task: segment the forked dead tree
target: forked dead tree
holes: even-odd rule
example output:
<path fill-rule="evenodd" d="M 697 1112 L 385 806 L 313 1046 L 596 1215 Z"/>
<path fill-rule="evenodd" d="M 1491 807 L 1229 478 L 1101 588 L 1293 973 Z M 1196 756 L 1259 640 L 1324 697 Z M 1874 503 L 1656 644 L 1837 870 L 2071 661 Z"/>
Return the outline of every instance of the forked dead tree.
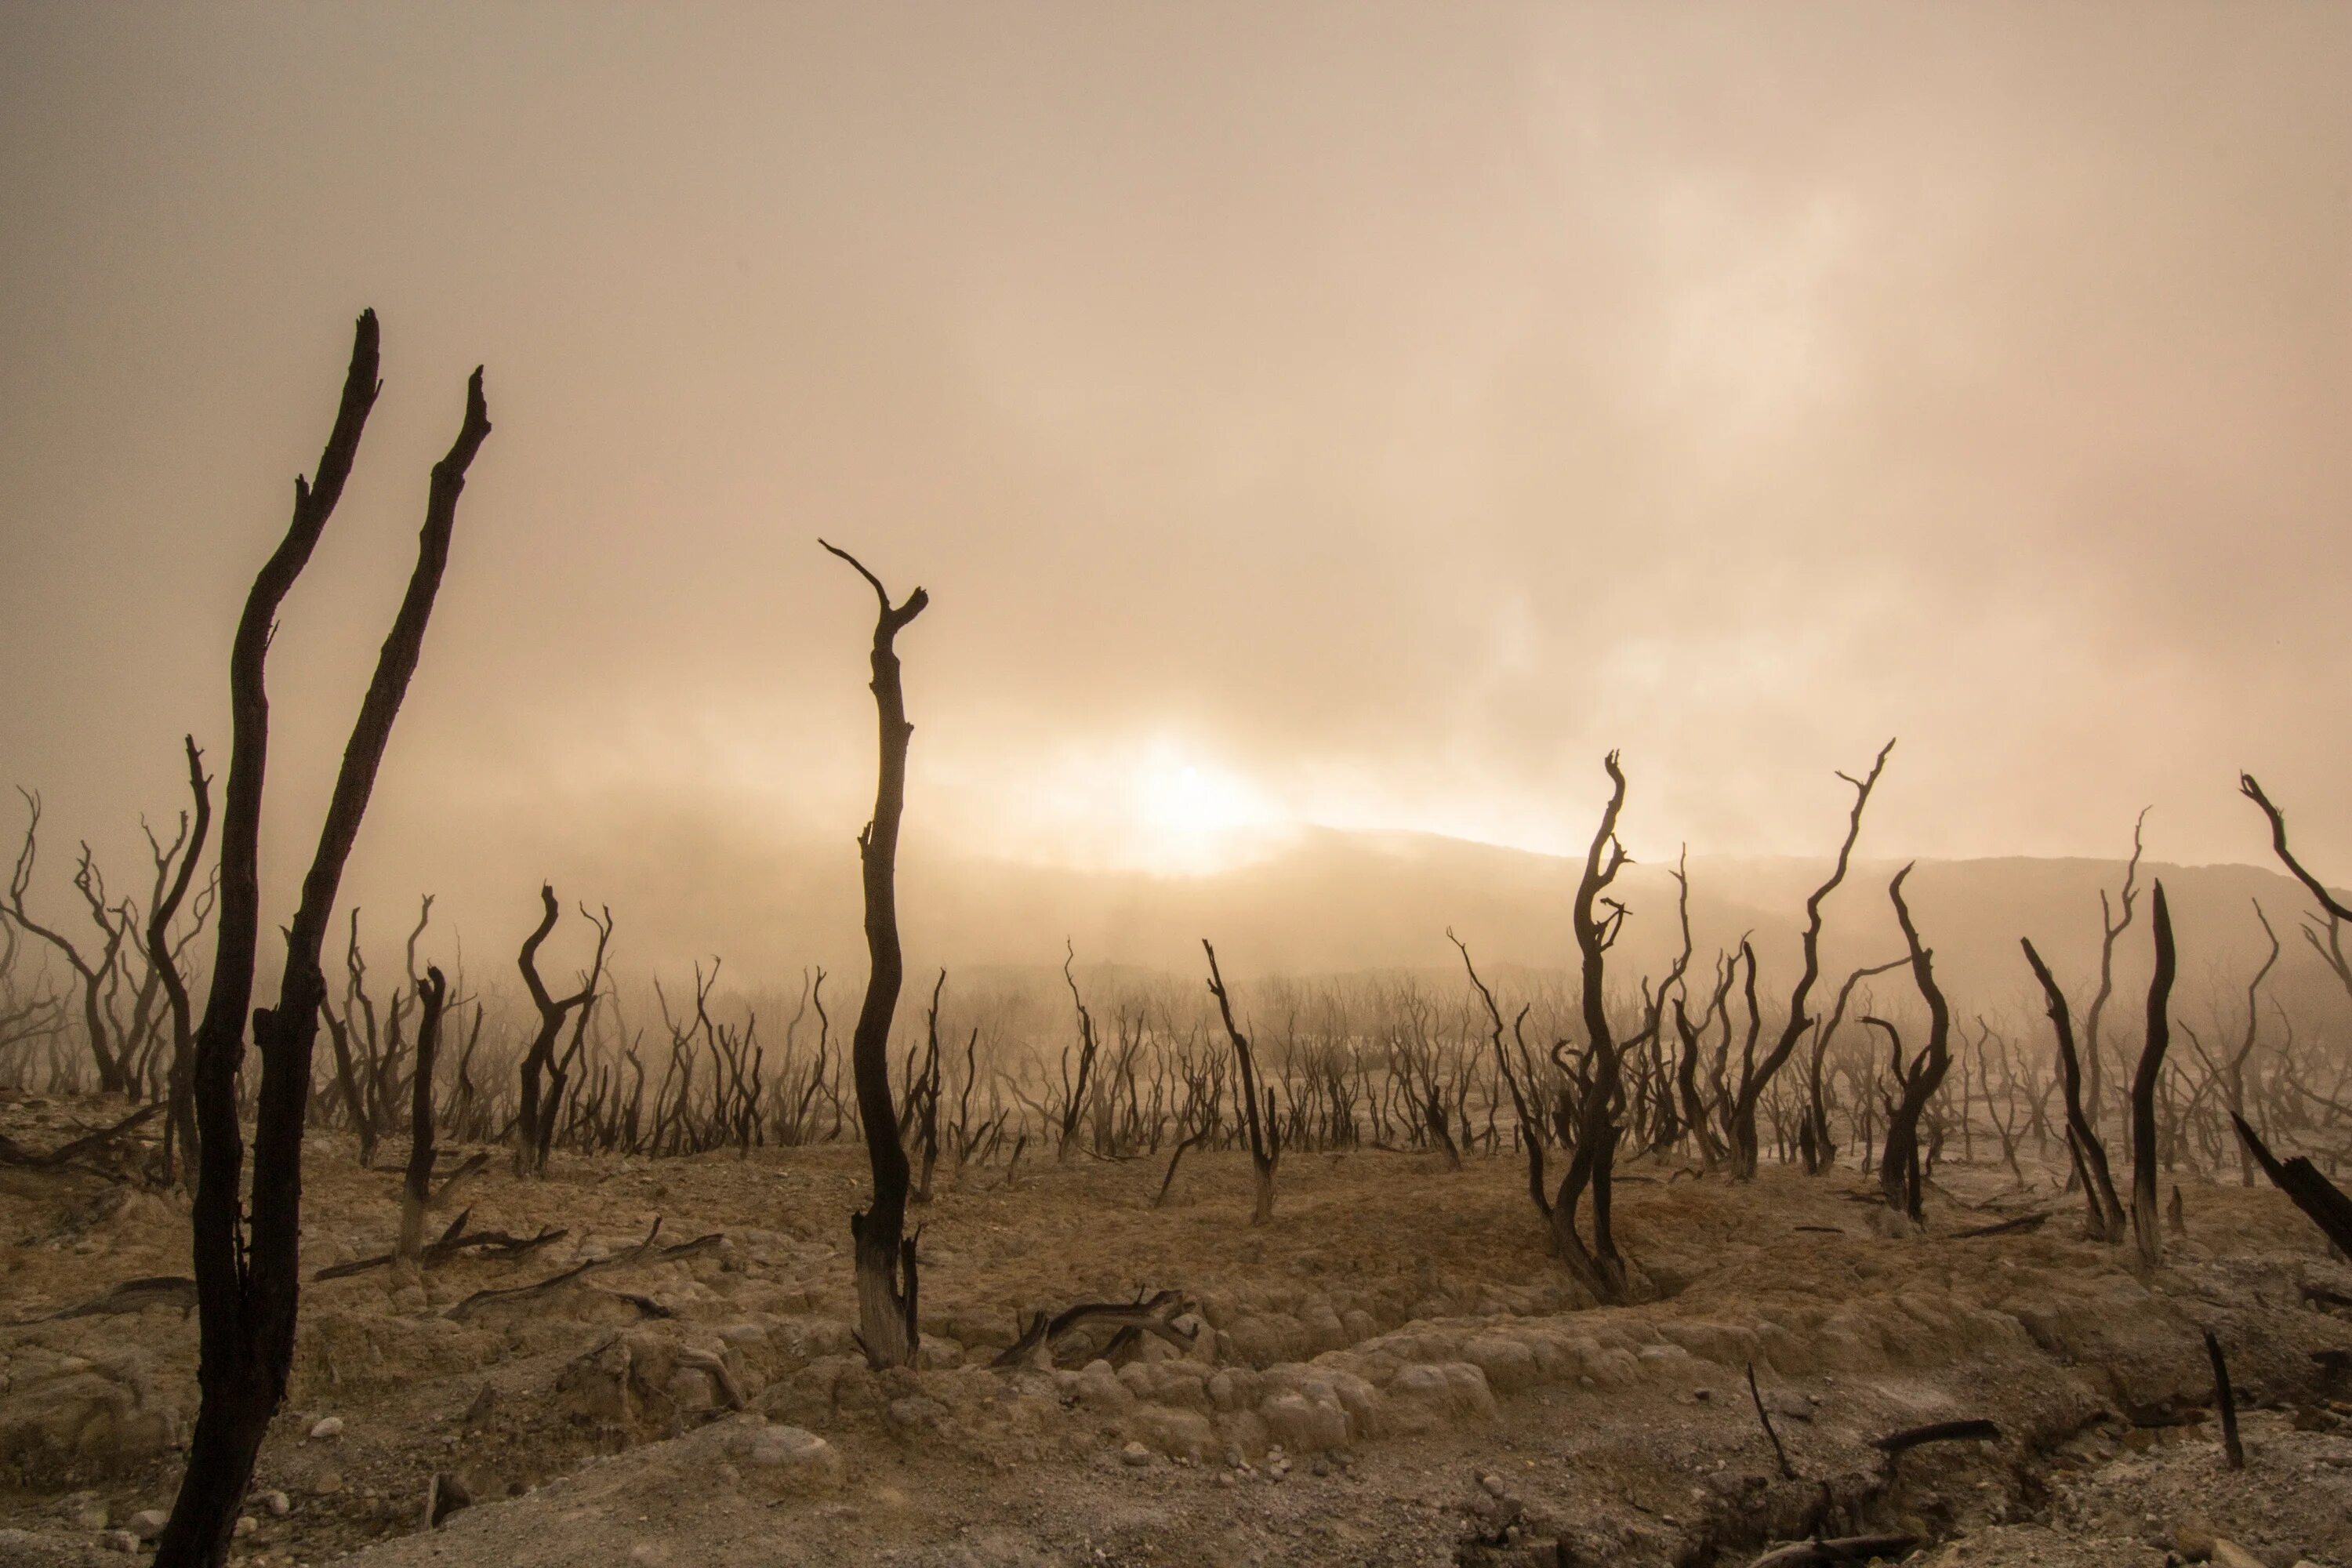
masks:
<path fill-rule="evenodd" d="M 542 917 L 519 950 L 518 966 L 540 1022 L 520 1066 L 520 1108 L 515 1136 L 515 1163 L 518 1174 L 542 1174 L 572 1060 L 578 1056 L 600 988 L 614 921 L 607 907 L 601 918 L 581 911 L 598 931 L 593 959 L 579 990 L 560 999 L 551 995 L 537 970 L 537 953 L 559 920 L 559 908 L 551 885 L 541 885 Z M 556 1060 L 556 1043 L 567 1018 L 576 1016 L 572 1043 L 562 1065 Z M 542 1074 L 553 1080 L 542 1095 Z"/>
<path fill-rule="evenodd" d="M 1889 1117 L 1880 1165 L 1882 1193 L 1889 1208 L 1916 1226 L 1924 1220 L 1922 1186 L 1917 1143 L 1920 1120 L 1950 1068 L 1948 1005 L 1933 973 L 1932 951 L 1923 946 L 1902 890 L 1913 868 L 1908 864 L 1890 881 L 1889 895 L 1909 952 L 1914 979 L 1928 1008 L 1929 1032 L 1927 1041 L 1905 1071 L 1899 1040 L 1891 1025 L 1874 1019 L 1894 1040 L 1901 1094 Z"/>
<path fill-rule="evenodd" d="M 2347 960 L 2343 948 L 2343 926 L 2352 920 L 2352 908 L 2335 897 L 2321 879 L 2303 866 L 2291 849 L 2284 813 L 2273 804 L 2252 774 L 2241 774 L 2241 792 L 2262 810 L 2271 828 L 2274 853 L 2290 873 L 2309 891 L 2326 918 L 2325 931 L 2308 922 L 2303 930 L 2307 943 L 2327 964 L 2348 995 L 2352 995 L 2352 960 Z"/>
<path fill-rule="evenodd" d="M 1572 905 L 1572 926 L 1580 961 L 1581 1017 L 1587 1038 L 1580 1098 L 1573 1122 L 1574 1145 L 1549 1213 L 1557 1249 L 1571 1271 L 1601 1303 L 1621 1303 L 1628 1298 L 1628 1279 L 1623 1260 L 1614 1242 L 1612 1212 L 1613 1161 L 1620 1132 L 1616 1104 L 1622 1087 L 1621 1055 L 1607 1010 L 1604 956 L 1621 931 L 1627 910 L 1605 892 L 1629 859 L 1615 834 L 1626 795 L 1626 780 L 1613 750 L 1603 762 L 1612 789 L 1591 845 Z M 1591 1241 L 1588 1247 L 1578 1227 L 1578 1212 L 1588 1192 L 1591 1199 Z"/>
<path fill-rule="evenodd" d="M 1876 757 L 1866 777 L 1858 780 L 1842 772 L 1837 774 L 1856 791 L 1846 832 L 1831 875 L 1806 900 L 1806 924 L 1801 936 L 1801 969 L 1791 993 L 1780 1037 L 1761 1062 L 1743 1064 L 1740 1084 L 1730 1107 L 1730 1173 L 1735 1180 L 1754 1180 L 1759 1165 L 1757 1109 L 1767 1088 L 1790 1058 L 1808 1028 L 1816 1023 L 1804 1010 L 1811 990 L 1819 978 L 1822 901 L 1841 885 L 1847 872 L 1869 798 L 1895 742 L 1891 738 Z M 1751 984 L 1755 969 L 1751 952 L 1749 959 Z"/>
<path fill-rule="evenodd" d="M 917 1245 L 903 1233 L 912 1173 L 898 1132 L 889 1079 L 888 1039 L 904 973 L 895 900 L 895 862 L 904 804 L 906 765 L 912 726 L 907 720 L 895 637 L 926 607 L 929 596 L 920 586 L 896 606 L 880 580 L 851 554 L 821 540 L 822 547 L 853 567 L 873 589 L 879 605 L 869 659 L 878 726 L 877 790 L 873 816 L 858 838 L 870 973 L 852 1041 L 852 1068 L 860 1121 L 867 1145 L 875 1191 L 871 1206 L 851 1216 L 862 1348 L 873 1370 L 909 1365 L 918 1345 Z"/>
<path fill-rule="evenodd" d="M 194 1034 L 193 1013 L 187 984 L 179 973 L 177 950 L 170 936 L 172 923 L 189 889 L 193 873 L 207 840 L 212 813 L 209 777 L 202 771 L 202 756 L 192 736 L 184 737 L 194 808 L 193 826 L 170 888 L 152 904 L 145 935 L 151 970 L 164 988 L 172 1029 L 173 1048 L 166 1078 L 167 1117 L 163 1174 L 167 1183 L 176 1178 L 176 1155 L 194 1155 L 196 1140 L 191 1089 Z"/>
<path fill-rule="evenodd" d="M 372 310 L 360 317 L 341 405 L 313 483 L 298 479 L 292 523 L 257 575 L 235 633 L 230 661 L 232 743 L 222 818 L 220 911 L 212 984 L 196 1038 L 194 1090 L 201 1148 L 191 1227 L 200 1318 L 199 1407 L 183 1479 L 154 1559 L 162 1568 L 215 1568 L 226 1563 L 259 1445 L 287 1388 L 298 1312 L 301 1152 L 313 1047 L 326 987 L 320 955 L 336 893 L 420 650 L 447 558 L 457 503 L 470 464 L 489 432 L 479 368 L 471 376 L 460 434 L 433 471 L 417 562 L 361 705 L 291 926 L 277 1006 L 252 1013 L 253 1039 L 261 1059 L 249 1215 L 238 1203 L 245 1155 L 236 1090 L 253 985 L 259 917 L 258 849 L 268 721 L 264 667 L 277 611 L 312 553 L 343 488 L 378 387 L 378 325 Z"/>

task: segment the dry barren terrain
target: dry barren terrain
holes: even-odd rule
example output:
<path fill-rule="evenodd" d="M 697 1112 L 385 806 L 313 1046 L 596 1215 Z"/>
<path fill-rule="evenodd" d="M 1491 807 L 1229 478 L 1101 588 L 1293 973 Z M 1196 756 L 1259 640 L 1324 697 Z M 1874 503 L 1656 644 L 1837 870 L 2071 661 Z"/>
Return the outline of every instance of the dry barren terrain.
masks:
<path fill-rule="evenodd" d="M 862 1152 L 828 1146 L 661 1161 L 558 1157 L 544 1181 L 488 1170 L 462 1191 L 468 1231 L 555 1237 L 513 1258 L 466 1252 L 421 1271 L 381 1267 L 309 1284 L 289 1400 L 265 1448 L 238 1557 L 250 1564 L 898 1563 L 1744 1563 L 1810 1534 L 1908 1537 L 1889 1558 L 1949 1563 L 2158 1564 L 2173 1560 L 2352 1564 L 2352 1411 L 2331 1371 L 2352 1342 L 2352 1275 L 2276 1192 L 2189 1185 L 2163 1268 L 2137 1277 L 2125 1249 L 2084 1242 L 2074 1200 L 1985 1167 L 1938 1172 L 1927 1236 L 1890 1237 L 1863 1177 L 1772 1171 L 1746 1187 L 1642 1163 L 1620 1178 L 1619 1233 L 1649 1299 L 1628 1308 L 1591 1309 L 1546 1252 L 1517 1161 L 1363 1152 L 1285 1159 L 1273 1224 L 1248 1227 L 1250 1166 L 1242 1152 L 1188 1158 L 1161 1209 L 1158 1162 L 1022 1163 L 944 1180 L 921 1221 L 923 1364 L 877 1376 L 855 1352 L 846 1218 L 866 1190 Z M 195 1325 L 184 1290 L 118 1288 L 189 1272 L 183 1202 L 86 1174 L 10 1173 L 1 1192 L 0 1562 L 114 1563 L 170 1499 L 193 1406 Z M 388 1251 L 396 1224 L 396 1172 L 359 1170 L 348 1142 L 313 1134 L 305 1195 L 305 1274 Z M 1167 1338 L 1083 1328 L 1010 1369 L 991 1367 L 1032 1312 L 1169 1291 L 1184 1299 Z M 0 1105 L 0 1130 L 46 1148 L 105 1117 L 95 1106 L 18 1097 Z M 2226 1345 L 2242 1406 L 2246 1468 L 2225 1468 L 2200 1329 Z M 1874 1440 L 1926 1424 L 1980 1417 L 2000 1435 L 1884 1454 Z M 1955 1232 L 2046 1209 L 2041 1228 L 1971 1238 Z M 1778 1462 L 1745 1381 L 1749 1365 L 1788 1459 Z"/>

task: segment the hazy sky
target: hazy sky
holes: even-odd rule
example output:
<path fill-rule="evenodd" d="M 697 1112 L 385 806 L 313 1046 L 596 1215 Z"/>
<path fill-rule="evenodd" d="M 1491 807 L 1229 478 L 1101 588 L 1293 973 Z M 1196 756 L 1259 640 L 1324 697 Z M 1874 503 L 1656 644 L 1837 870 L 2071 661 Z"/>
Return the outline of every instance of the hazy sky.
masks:
<path fill-rule="evenodd" d="M 2259 771 L 2325 865 L 2352 868 L 2345 605 L 2352 468 L 2352 7 L 2341 5 L 823 5 L 104 6 L 18 3 L 0 20 L 0 777 L 47 792 L 57 857 L 178 805 L 176 737 L 192 728 L 226 765 L 226 649 L 238 605 L 324 437 L 358 310 L 381 311 L 386 382 L 350 489 L 276 642 L 273 882 L 295 876 L 478 361 L 496 425 L 464 499 L 453 564 L 352 874 L 401 899 L 517 836 L 602 854 L 639 826 L 846 853 L 871 792 L 870 596 L 814 542 L 821 531 L 935 605 L 903 639 L 916 731 L 909 831 L 944 847 L 1084 864 L 1191 865 L 1228 823 L 1407 826 L 1555 849 L 1590 835 L 1603 748 L 1624 748 L 1635 852 L 1824 850 L 1846 799 L 1830 774 L 1904 737 L 1871 831 L 1877 854 L 2112 853 L 2149 803 L 2151 852 L 2184 861 L 2264 858 L 2234 772 Z"/>

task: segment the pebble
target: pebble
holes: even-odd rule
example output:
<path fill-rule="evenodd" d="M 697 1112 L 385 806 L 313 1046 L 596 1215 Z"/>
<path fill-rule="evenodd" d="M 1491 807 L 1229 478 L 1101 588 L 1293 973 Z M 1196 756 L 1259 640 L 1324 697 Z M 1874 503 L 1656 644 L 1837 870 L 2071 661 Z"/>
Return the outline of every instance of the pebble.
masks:
<path fill-rule="evenodd" d="M 168 1514 L 163 1510 L 150 1509 L 134 1514 L 127 1522 L 128 1531 L 140 1542 L 151 1542 L 160 1536 L 168 1521 Z"/>
<path fill-rule="evenodd" d="M 1152 1453 L 1149 1447 L 1139 1441 L 1131 1440 L 1125 1445 L 1120 1452 L 1120 1458 L 1127 1466 L 1139 1468 L 1147 1466 L 1151 1462 Z"/>
<path fill-rule="evenodd" d="M 311 1440 L 328 1440 L 340 1436 L 344 1429 L 344 1422 L 338 1416 L 327 1416 L 320 1420 L 311 1426 L 309 1436 Z"/>
<path fill-rule="evenodd" d="M 282 1519 L 288 1517 L 291 1511 L 291 1501 L 288 1494 L 281 1490 L 270 1490 L 261 1494 L 260 1499 L 262 1505 L 273 1517 Z"/>

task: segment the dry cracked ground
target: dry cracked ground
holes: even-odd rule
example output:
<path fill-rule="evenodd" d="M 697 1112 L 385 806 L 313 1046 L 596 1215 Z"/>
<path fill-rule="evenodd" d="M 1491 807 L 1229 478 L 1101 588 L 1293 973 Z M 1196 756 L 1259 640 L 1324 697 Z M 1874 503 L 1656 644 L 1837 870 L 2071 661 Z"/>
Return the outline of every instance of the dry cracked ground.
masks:
<path fill-rule="evenodd" d="M 379 1267 L 308 1286 L 290 1396 L 264 1451 L 236 1560 L 266 1565 L 875 1564 L 1732 1564 L 1811 1535 L 1893 1537 L 1886 1560 L 1959 1564 L 2352 1563 L 2351 1278 L 2302 1217 L 2271 1190 L 2183 1184 L 2184 1230 L 2151 1278 L 2081 1236 L 2076 1206 L 2051 1181 L 1945 1164 L 1925 1236 L 1887 1237 L 1864 1177 L 1771 1172 L 1748 1187 L 1638 1164 L 1619 1190 L 1620 1235 L 1652 1298 L 1618 1310 L 1583 1303 L 1546 1253 L 1515 1159 L 1475 1159 L 1459 1173 L 1399 1152 L 1286 1158 L 1274 1223 L 1251 1229 L 1245 1156 L 1188 1157 L 1167 1207 L 1153 1209 L 1157 1162 L 978 1168 L 921 1209 L 923 1365 L 877 1377 L 853 1352 L 846 1220 L 865 1189 L 861 1154 L 833 1146 L 664 1162 L 562 1160 L 542 1182 L 489 1171 L 465 1190 L 470 1230 L 562 1235 L 517 1259 L 466 1254 L 422 1272 Z M 194 1402 L 194 1323 L 183 1291 L 115 1288 L 188 1271 L 183 1203 L 89 1174 L 0 1174 L 0 1563 L 111 1564 L 169 1501 Z M 397 1177 L 314 1138 L 306 1192 L 305 1269 L 364 1259 L 391 1247 Z M 1146 1336 L 1104 1361 L 1106 1329 L 1013 1370 L 991 1369 L 1027 1311 L 1178 1289 L 1189 1346 Z M 22 1098 L 0 1101 L 0 1128 L 26 1148 L 54 1147 L 104 1110 Z M 2201 1329 L 2227 1346 L 2242 1408 L 2244 1468 L 2224 1464 Z M 1873 1443 L 1895 1430 L 1966 1418 L 1997 1423 L 1998 1439 L 1937 1443 L 1890 1458 Z M 2039 1231 L 1960 1238 L 1954 1231 L 2046 1209 Z M 611 1260 L 543 1291 L 486 1297 L 601 1259 Z M 1748 1393 L 1750 1364 L 1787 1458 L 1778 1459 Z"/>

